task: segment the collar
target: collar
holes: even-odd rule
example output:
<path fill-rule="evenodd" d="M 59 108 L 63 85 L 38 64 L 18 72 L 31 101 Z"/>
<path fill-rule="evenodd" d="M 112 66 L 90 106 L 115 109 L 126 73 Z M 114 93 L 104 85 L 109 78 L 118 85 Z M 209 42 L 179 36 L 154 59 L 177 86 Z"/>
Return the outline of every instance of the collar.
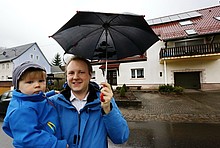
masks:
<path fill-rule="evenodd" d="M 71 90 L 70 102 L 71 102 L 77 99 L 79 100 L 81 100 L 76 97 L 75 96 Z M 84 98 L 82 98 L 84 99 L 80 101 L 87 101 L 87 100 L 89 93 L 89 91 Z"/>

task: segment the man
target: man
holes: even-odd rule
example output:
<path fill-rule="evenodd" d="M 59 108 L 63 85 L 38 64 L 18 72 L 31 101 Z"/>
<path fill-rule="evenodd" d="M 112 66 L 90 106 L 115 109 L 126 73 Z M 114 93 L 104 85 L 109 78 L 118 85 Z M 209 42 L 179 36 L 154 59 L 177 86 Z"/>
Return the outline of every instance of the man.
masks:
<path fill-rule="evenodd" d="M 61 92 L 61 93 L 51 97 L 58 111 L 60 118 L 63 137 L 67 142 L 70 148 L 92 148 L 97 147 L 104 148 L 108 147 L 108 138 L 110 138 L 112 142 L 116 144 L 121 144 L 128 140 L 129 134 L 129 129 L 126 121 L 123 117 L 113 98 L 113 93 L 111 87 L 108 83 L 101 83 L 102 87 L 101 92 L 97 83 L 90 82 L 92 71 L 92 67 L 89 61 L 85 59 L 80 57 L 75 56 L 66 64 L 66 72 L 67 84 L 65 90 Z M 103 100 L 100 99 L 100 94 L 103 98 Z"/>

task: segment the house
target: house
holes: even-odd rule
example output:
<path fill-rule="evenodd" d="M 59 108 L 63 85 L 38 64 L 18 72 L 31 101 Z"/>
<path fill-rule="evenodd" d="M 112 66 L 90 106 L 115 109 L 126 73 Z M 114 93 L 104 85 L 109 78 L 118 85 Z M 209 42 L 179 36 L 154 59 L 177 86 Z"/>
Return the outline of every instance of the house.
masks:
<path fill-rule="evenodd" d="M 157 42 L 147 50 L 145 56 L 146 56 L 145 60 L 139 60 L 141 57 L 132 57 L 134 61 L 127 62 L 123 62 L 124 59 L 108 64 L 107 78 L 109 83 L 115 86 L 120 86 L 124 84 L 131 86 L 141 86 L 142 89 L 157 89 L 159 85 L 168 84 L 175 86 L 181 86 L 188 89 L 202 89 L 200 90 L 220 89 L 220 11 L 220 6 L 218 5 L 212 7 L 166 16 L 149 20 L 147 20 L 148 23 L 161 40 Z M 105 80 L 103 74 L 104 63 L 95 62 L 97 63 L 93 63 L 93 80 L 99 83 Z M 144 59 L 142 55 L 141 59 Z"/>
<path fill-rule="evenodd" d="M 63 89 L 63 85 L 65 82 L 65 67 L 63 66 L 51 66 L 51 73 L 49 74 L 47 74 L 48 86 L 49 89 L 56 89 L 58 90 Z"/>
<path fill-rule="evenodd" d="M 15 47 L 4 49 L 0 49 L 0 94 L 7 90 L 10 90 L 12 85 L 12 72 L 14 68 L 25 61 L 32 61 L 39 64 L 44 66 L 47 72 L 47 73 L 51 73 L 51 66 L 49 62 L 48 62 L 46 58 L 37 44 L 38 43 L 32 43 L 28 44 Z"/>

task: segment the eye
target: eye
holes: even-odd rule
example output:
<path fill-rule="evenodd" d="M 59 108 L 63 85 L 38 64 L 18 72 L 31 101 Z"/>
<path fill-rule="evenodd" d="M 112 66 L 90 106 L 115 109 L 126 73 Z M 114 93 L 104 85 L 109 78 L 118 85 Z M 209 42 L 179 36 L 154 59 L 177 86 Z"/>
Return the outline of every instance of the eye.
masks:
<path fill-rule="evenodd" d="M 45 82 L 45 80 L 39 80 L 39 82 Z"/>
<path fill-rule="evenodd" d="M 31 84 L 34 82 L 32 81 L 26 81 L 26 83 Z"/>
<path fill-rule="evenodd" d="M 73 75 L 75 73 L 73 71 L 69 71 L 68 74 L 69 75 Z"/>

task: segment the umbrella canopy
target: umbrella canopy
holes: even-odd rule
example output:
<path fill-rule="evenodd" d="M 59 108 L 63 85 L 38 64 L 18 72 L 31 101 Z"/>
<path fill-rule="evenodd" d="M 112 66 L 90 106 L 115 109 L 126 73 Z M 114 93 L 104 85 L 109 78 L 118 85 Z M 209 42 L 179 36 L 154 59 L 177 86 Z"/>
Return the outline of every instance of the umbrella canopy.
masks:
<path fill-rule="evenodd" d="M 146 52 L 147 49 L 159 40 L 157 36 L 150 27 L 147 23 L 142 15 L 119 14 L 113 13 L 90 12 L 78 11 L 69 21 L 54 34 L 51 37 L 55 39 L 65 51 L 67 53 L 76 55 L 81 56 L 87 59 L 94 60 L 115 60 L 133 56 L 136 55 L 141 55 Z"/>

